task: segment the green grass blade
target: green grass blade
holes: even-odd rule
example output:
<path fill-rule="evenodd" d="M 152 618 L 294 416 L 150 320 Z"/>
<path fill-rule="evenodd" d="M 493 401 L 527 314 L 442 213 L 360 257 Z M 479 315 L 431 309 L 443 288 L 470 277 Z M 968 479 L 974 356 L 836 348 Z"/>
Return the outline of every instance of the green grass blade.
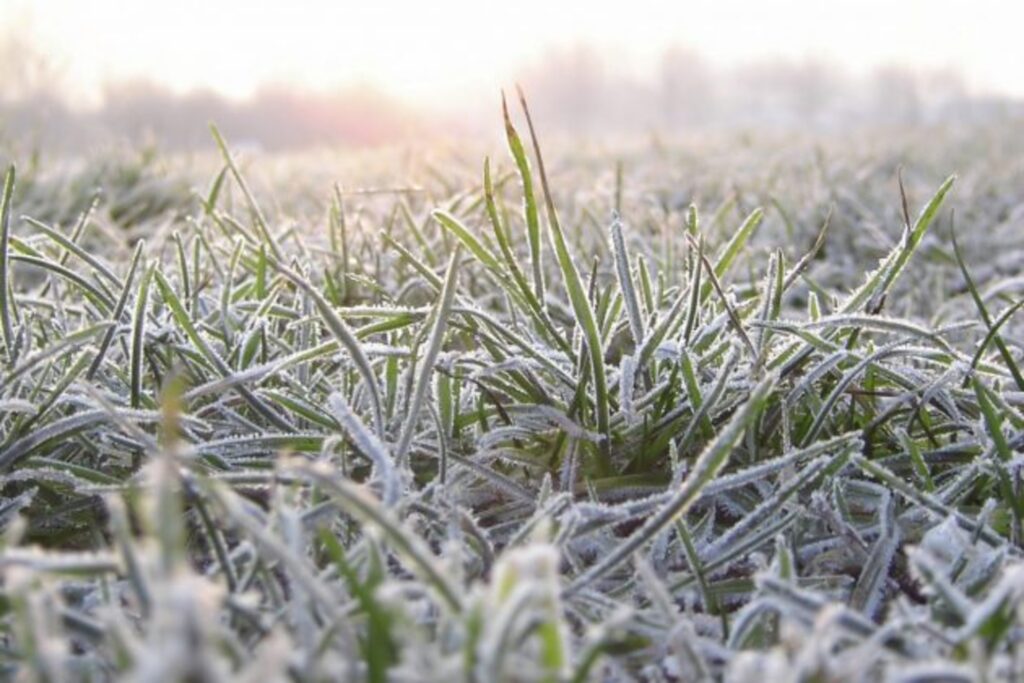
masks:
<path fill-rule="evenodd" d="M 409 448 L 427 395 L 436 360 L 444 341 L 449 315 L 456 290 L 460 251 L 457 246 L 452 253 L 447 269 L 443 287 L 432 316 L 432 324 L 426 347 L 426 351 L 420 360 L 420 367 L 406 419 L 395 452 L 396 465 L 401 469 L 407 461 Z"/>
<path fill-rule="evenodd" d="M 2 331 L 6 357 L 9 364 L 14 362 L 14 335 L 11 311 L 12 304 L 9 298 L 13 288 L 9 272 L 10 219 L 12 198 L 15 181 L 15 168 L 11 164 L 5 176 L 2 195 L 0 199 L 0 327 Z"/>
<path fill-rule="evenodd" d="M 570 300 L 577 324 L 582 329 L 589 356 L 594 386 L 598 430 L 606 437 L 602 448 L 607 449 L 609 437 L 609 404 L 605 365 L 600 333 L 590 301 L 568 248 L 565 237 L 559 222 L 551 194 L 539 145 L 525 100 L 520 93 L 520 101 L 526 116 L 537 161 L 547 210 L 549 238 L 555 253 L 563 278 L 563 282 Z M 506 127 L 512 127 L 509 121 Z"/>
<path fill-rule="evenodd" d="M 523 211 L 527 229 L 527 235 L 530 252 L 536 299 L 542 303 L 545 301 L 545 288 L 542 258 L 539 218 L 529 161 L 520 137 L 511 122 L 504 94 L 502 92 L 502 111 L 505 124 L 506 137 L 509 149 L 518 169 L 523 192 Z"/>
<path fill-rule="evenodd" d="M 141 280 L 139 291 L 136 296 L 133 316 L 132 320 L 130 370 L 130 404 L 132 408 L 141 408 L 143 373 L 143 362 L 149 286 L 155 270 L 155 265 L 151 265 Z"/>

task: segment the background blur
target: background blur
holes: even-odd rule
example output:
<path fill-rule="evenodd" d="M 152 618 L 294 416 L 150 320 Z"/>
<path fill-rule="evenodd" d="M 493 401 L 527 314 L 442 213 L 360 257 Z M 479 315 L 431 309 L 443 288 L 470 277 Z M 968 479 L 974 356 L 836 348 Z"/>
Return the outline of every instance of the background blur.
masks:
<path fill-rule="evenodd" d="M 500 89 L 522 83 L 546 134 L 583 139 L 676 139 L 718 131 L 821 132 L 959 124 L 994 124 L 1022 117 L 1024 43 L 1013 35 L 1024 20 L 1024 4 L 998 0 L 901 0 L 676 1 L 634 0 L 595 12 L 592 3 L 531 0 L 497 3 L 466 0 L 348 2 L 179 1 L 175 3 L 107 0 L 0 0 L 0 141 L 37 152 L 82 153 L 128 142 L 172 150 L 209 149 L 208 122 L 216 122 L 234 143 L 271 150 L 378 146 L 424 139 L 455 140 L 496 135 Z"/>

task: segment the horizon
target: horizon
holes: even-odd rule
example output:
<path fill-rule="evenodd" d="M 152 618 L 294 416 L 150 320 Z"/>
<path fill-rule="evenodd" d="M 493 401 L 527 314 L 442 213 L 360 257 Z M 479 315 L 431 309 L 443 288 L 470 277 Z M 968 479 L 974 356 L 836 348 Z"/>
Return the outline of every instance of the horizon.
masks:
<path fill-rule="evenodd" d="M 1024 77 L 1015 66 L 1024 62 L 1024 46 L 1013 39 L 1014 28 L 1024 19 L 1024 8 L 992 0 L 929 2 L 913 0 L 890 7 L 886 2 L 842 0 L 825 5 L 808 0 L 693 2 L 685 4 L 636 0 L 627 16 L 588 12 L 573 2 L 547 6 L 539 0 L 524 0 L 513 14 L 505 5 L 449 0 L 429 6 L 397 0 L 349 6 L 304 0 L 285 8 L 276 3 L 233 0 L 210 6 L 199 1 L 124 4 L 106 0 L 83 4 L 69 0 L 13 1 L 0 8 L 0 17 L 9 32 L 25 40 L 49 62 L 68 99 L 77 106 L 99 103 L 110 84 L 147 82 L 180 95 L 206 91 L 239 103 L 271 87 L 285 85 L 296 91 L 322 94 L 364 86 L 421 111 L 451 111 L 454 99 L 478 102 L 530 70 L 542 70 L 553 58 L 584 46 L 598 54 L 616 75 L 642 82 L 654 78 L 660 60 L 668 50 L 683 50 L 720 72 L 774 63 L 820 64 L 847 78 L 863 78 L 880 69 L 895 67 L 914 72 L 946 72 L 959 76 L 971 94 L 1024 98 Z M 970 7 L 970 21 L 962 15 Z"/>

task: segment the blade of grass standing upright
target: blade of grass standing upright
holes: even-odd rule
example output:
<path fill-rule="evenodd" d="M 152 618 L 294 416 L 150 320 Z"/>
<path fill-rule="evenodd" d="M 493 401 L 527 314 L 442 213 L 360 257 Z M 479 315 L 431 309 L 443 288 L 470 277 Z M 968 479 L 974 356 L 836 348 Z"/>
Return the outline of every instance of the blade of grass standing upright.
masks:
<path fill-rule="evenodd" d="M 11 202 L 15 180 L 15 168 L 12 164 L 8 170 L 5 177 L 2 198 L 0 202 L 0 321 L 2 328 L 5 351 L 8 363 L 12 364 L 14 360 L 13 351 L 13 341 L 14 335 L 11 320 L 9 295 L 11 284 L 9 280 L 9 265 L 8 252 L 10 233 L 10 222 Z"/>
<path fill-rule="evenodd" d="M 346 301 L 348 293 L 349 264 L 347 226 L 345 215 L 345 208 L 342 191 L 339 185 L 335 182 L 334 189 L 334 198 L 331 208 L 331 235 L 332 250 L 339 255 L 341 262 L 340 296 L 342 301 Z"/>
<path fill-rule="evenodd" d="M 630 266 L 622 232 L 622 224 L 617 212 L 613 217 L 610 230 L 614 259 L 617 273 L 624 300 L 630 328 L 634 338 L 634 344 L 638 349 L 643 342 L 644 336 L 643 321 L 630 271 Z"/>
<path fill-rule="evenodd" d="M 605 438 L 602 444 L 602 451 L 606 456 L 609 448 L 609 411 L 605 365 L 600 334 L 588 296 L 571 256 L 555 210 L 538 141 L 525 99 L 519 90 L 520 101 L 529 128 L 540 175 L 547 213 L 549 238 L 555 251 L 564 282 L 576 319 L 584 334 L 591 362 L 594 384 L 598 429 Z M 511 123 L 506 117 L 506 127 L 512 129 Z"/>
<path fill-rule="evenodd" d="M 136 298 L 132 323 L 132 339 L 130 367 L 131 408 L 140 408 L 142 387 L 142 369 L 146 315 L 149 288 L 156 265 L 151 265 L 144 275 Z"/>
<path fill-rule="evenodd" d="M 124 284 L 122 291 L 111 318 L 114 326 L 109 329 L 104 336 L 95 357 L 86 374 L 86 379 L 91 379 L 99 368 L 113 339 L 127 303 L 138 264 L 146 241 L 140 240 L 135 249 Z"/>
<path fill-rule="evenodd" d="M 395 453 L 396 465 L 400 468 L 404 465 L 427 390 L 429 386 L 434 364 L 442 346 L 447 325 L 447 319 L 455 295 L 460 247 L 456 245 L 449 262 L 442 291 L 434 312 L 434 317 L 424 356 L 423 356 L 412 399 Z"/>
<path fill-rule="evenodd" d="M 523 144 L 510 119 L 505 98 L 503 92 L 502 97 L 502 109 L 509 149 L 518 168 L 523 190 L 524 215 L 527 227 L 527 234 L 530 251 L 536 297 L 542 306 L 545 298 L 545 292 L 541 256 L 540 230 L 538 213 L 529 163 Z M 543 168 L 541 171 L 543 183 Z"/>
<path fill-rule="evenodd" d="M 485 207 L 502 254 L 509 271 L 528 304 L 540 314 L 541 304 L 536 298 L 534 293 L 529 287 L 525 277 L 516 259 L 510 243 L 500 220 L 494 200 L 494 190 L 491 177 L 489 160 L 485 158 L 484 169 L 484 185 Z"/>
<path fill-rule="evenodd" d="M 190 306 L 192 296 L 190 276 L 184 244 L 182 240 L 179 232 L 174 232 L 173 237 L 175 244 L 179 268 L 181 285 L 183 290 L 182 299 L 187 306 Z M 186 310 L 192 311 L 191 307 Z"/>
<path fill-rule="evenodd" d="M 283 260 L 284 258 L 279 246 L 270 231 L 269 226 L 255 198 L 238 168 L 229 150 L 225 140 L 216 126 L 211 125 L 211 132 L 226 164 L 235 180 L 239 186 L 249 206 L 261 235 L 270 247 L 271 251 L 276 258 Z"/>

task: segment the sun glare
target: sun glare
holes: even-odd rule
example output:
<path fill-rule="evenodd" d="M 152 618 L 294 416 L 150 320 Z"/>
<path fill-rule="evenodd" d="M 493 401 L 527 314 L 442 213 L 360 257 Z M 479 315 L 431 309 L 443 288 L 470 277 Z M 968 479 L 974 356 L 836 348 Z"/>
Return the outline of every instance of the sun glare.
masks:
<path fill-rule="evenodd" d="M 203 88 L 236 98 L 249 95 L 267 83 L 284 83 L 320 91 L 356 83 L 367 84 L 413 103 L 434 105 L 483 89 L 491 92 L 529 64 L 541 63 L 548 50 L 585 43 L 610 55 L 619 68 L 634 72 L 648 71 L 665 49 L 675 44 L 697 52 L 715 64 L 728 65 L 767 59 L 818 59 L 856 73 L 887 64 L 934 69 L 956 66 L 972 88 L 1024 96 L 1024 77 L 1017 66 L 1024 62 L 1022 45 L 1013 35 L 1024 16 L 1021 5 L 995 0 L 904 1 L 899 3 L 865 0 L 690 1 L 634 0 L 615 12 L 593 12 L 589 3 L 528 0 L 508 4 L 475 0 L 344 2 L 301 0 L 288 3 L 244 0 L 157 2 L 42 0 L 29 3 L 16 0 L 0 7 L 3 21 L 27 23 L 34 39 L 59 65 L 81 98 L 95 97 L 109 81 L 147 79 L 181 92 Z"/>

